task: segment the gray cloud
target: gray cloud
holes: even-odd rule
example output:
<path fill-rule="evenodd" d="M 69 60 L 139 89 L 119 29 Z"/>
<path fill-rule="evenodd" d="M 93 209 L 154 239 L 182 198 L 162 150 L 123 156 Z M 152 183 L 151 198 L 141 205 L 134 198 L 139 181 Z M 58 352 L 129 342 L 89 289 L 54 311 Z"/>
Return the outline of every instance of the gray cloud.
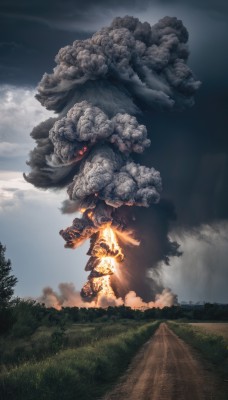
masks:
<path fill-rule="evenodd" d="M 49 0 L 48 2 L 35 0 L 32 6 L 29 0 L 24 0 L 18 3 L 14 0 L 3 0 L 1 6 L 1 15 L 10 16 L 16 19 L 21 19 L 27 21 L 39 22 L 60 29 L 74 29 L 74 24 L 78 23 L 82 29 L 84 27 L 82 22 L 92 22 L 92 15 L 96 14 L 99 18 L 111 11 L 117 11 L 129 9 L 139 11 L 154 7 L 155 8 L 159 7 L 163 10 L 167 5 L 172 6 L 181 5 L 187 7 L 193 7 L 207 11 L 210 10 L 221 15 L 228 12 L 228 8 L 226 0 L 219 0 L 215 3 L 214 0 L 201 0 L 203 1 L 192 0 L 190 4 L 188 0 L 161 0 L 143 0 L 139 2 L 136 0 L 100 0 L 95 2 L 92 0 L 88 0 L 82 3 L 78 0 L 67 0 L 63 3 L 59 0 Z M 98 10 L 103 10 L 103 12 L 98 13 Z M 87 12 L 91 9 L 91 14 Z"/>
<path fill-rule="evenodd" d="M 61 49 L 56 57 L 57 66 L 52 74 L 45 74 L 38 87 L 39 94 L 37 96 L 38 100 L 47 108 L 57 111 L 61 111 L 77 89 L 90 80 L 114 79 L 122 84 L 131 95 L 150 106 L 177 107 L 182 107 L 193 104 L 193 95 L 200 86 L 200 82 L 195 80 L 191 70 L 186 64 L 188 56 L 188 49 L 186 45 L 188 34 L 181 21 L 175 18 L 165 17 L 152 27 L 147 22 L 142 23 L 136 18 L 126 16 L 122 18 L 116 18 L 111 26 L 96 33 L 89 39 L 83 41 L 77 40 L 72 45 Z"/>
<path fill-rule="evenodd" d="M 30 153 L 30 159 L 28 165 L 33 169 L 28 175 L 24 175 L 25 179 L 29 182 L 36 182 L 36 187 L 44 187 L 42 188 L 53 186 L 60 183 L 69 172 L 71 168 L 67 167 L 61 169 L 53 168 L 47 165 L 47 156 L 53 152 L 53 145 L 49 137 L 49 131 L 53 125 L 56 119 L 50 118 L 45 121 L 40 123 L 37 127 L 35 127 L 31 133 L 32 138 L 36 140 L 37 146 Z"/>
<path fill-rule="evenodd" d="M 12 157 L 16 157 L 23 156 L 27 154 L 29 149 L 29 146 L 25 144 L 12 143 L 8 142 L 1 142 L 0 145 L 0 157 L 5 158 Z"/>
<path fill-rule="evenodd" d="M 172 237 L 179 241 L 183 250 L 183 254 L 182 258 L 173 260 L 171 269 L 163 268 L 163 280 L 166 285 L 170 285 L 174 290 L 178 290 L 181 300 L 209 301 L 212 302 L 228 302 L 226 286 L 228 277 L 227 264 L 227 222 L 222 222 L 209 225 L 203 225 L 199 228 L 186 232 L 172 232 Z"/>
<path fill-rule="evenodd" d="M 44 118 L 54 113 L 49 112 L 42 107 L 39 104 L 34 97 L 35 95 L 35 89 L 30 87 L 25 87 L 21 88 L 14 86 L 4 84 L 6 85 L 0 85 L 0 98 L 1 120 L 0 141 L 2 142 L 27 146 L 32 142 L 29 139 L 29 133 L 33 126 Z"/>
<path fill-rule="evenodd" d="M 48 164 L 52 166 L 65 165 L 77 162 L 85 156 L 91 146 L 93 146 L 100 141 L 106 141 L 112 143 L 122 152 L 128 154 L 132 152 L 141 153 L 150 145 L 150 141 L 147 137 L 147 131 L 145 125 L 139 125 L 135 117 L 128 114 L 117 114 L 110 120 L 102 110 L 93 106 L 84 100 L 82 103 L 77 103 L 68 111 L 67 116 L 55 122 L 54 125 L 46 126 L 46 133 L 50 128 L 49 137 L 54 147 L 52 153 L 46 157 Z M 36 128 L 39 132 L 40 127 Z"/>
<path fill-rule="evenodd" d="M 75 176 L 74 181 L 70 185 L 68 191 L 71 200 L 80 201 L 81 207 L 84 207 L 83 200 L 87 203 L 87 197 L 94 196 L 94 205 L 98 199 L 104 200 L 106 204 L 115 207 L 119 207 L 123 205 L 127 205 L 131 206 L 135 205 L 148 207 L 153 202 L 158 202 L 160 197 L 161 187 L 161 180 L 159 172 L 152 168 L 141 166 L 130 161 L 125 163 L 122 157 L 116 153 L 109 147 L 104 146 L 95 148 L 88 157 L 81 167 L 79 173 Z"/>

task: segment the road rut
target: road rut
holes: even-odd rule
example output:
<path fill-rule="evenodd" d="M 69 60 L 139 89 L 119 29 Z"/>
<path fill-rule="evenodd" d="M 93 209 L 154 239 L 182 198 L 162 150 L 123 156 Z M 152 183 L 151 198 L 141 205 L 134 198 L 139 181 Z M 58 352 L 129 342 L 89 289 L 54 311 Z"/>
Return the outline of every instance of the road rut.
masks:
<path fill-rule="evenodd" d="M 161 323 L 154 335 L 143 347 L 134 359 L 125 375 L 113 391 L 105 396 L 102 400 L 219 400 L 228 399 L 221 391 L 221 382 L 215 378 L 213 374 L 190 347 L 173 333 L 165 323 Z"/>

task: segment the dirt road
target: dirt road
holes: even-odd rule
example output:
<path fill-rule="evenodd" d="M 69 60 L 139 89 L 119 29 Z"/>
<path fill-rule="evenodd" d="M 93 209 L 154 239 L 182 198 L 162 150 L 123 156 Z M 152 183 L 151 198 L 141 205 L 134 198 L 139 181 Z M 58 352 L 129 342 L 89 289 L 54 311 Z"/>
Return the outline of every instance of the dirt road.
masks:
<path fill-rule="evenodd" d="M 165 323 L 162 323 L 150 341 L 146 343 L 134 359 L 129 368 L 126 374 L 114 390 L 106 396 L 103 400 L 218 400 L 228 398 L 222 395 L 221 391 L 220 382 L 215 379 L 211 371 L 207 369 L 207 365 L 201 362 L 195 352 L 172 332 Z"/>

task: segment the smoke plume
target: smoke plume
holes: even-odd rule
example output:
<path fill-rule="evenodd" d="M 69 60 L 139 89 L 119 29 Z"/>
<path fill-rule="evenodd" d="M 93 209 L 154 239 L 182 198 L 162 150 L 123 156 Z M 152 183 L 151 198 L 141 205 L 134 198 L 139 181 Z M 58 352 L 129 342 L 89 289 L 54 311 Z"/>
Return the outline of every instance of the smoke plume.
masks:
<path fill-rule="evenodd" d="M 170 256 L 179 256 L 178 244 L 170 241 L 168 234 L 170 221 L 176 216 L 168 201 L 159 203 L 162 190 L 161 174 L 152 166 L 144 166 L 144 160 L 149 157 L 149 145 L 153 146 L 147 132 L 146 121 L 146 114 L 155 109 L 173 109 L 180 110 L 194 104 L 194 95 L 200 85 L 187 65 L 188 53 L 188 33 L 182 22 L 176 18 L 166 17 L 153 26 L 146 22 L 142 23 L 136 18 L 127 16 L 123 18 L 115 18 L 110 27 L 103 28 L 89 39 L 76 41 L 72 44 L 61 49 L 55 59 L 57 65 L 51 74 L 45 73 L 38 87 L 37 98 L 43 106 L 58 113 L 57 118 L 47 120 L 34 129 L 31 135 L 36 141 L 37 145 L 30 155 L 29 164 L 32 170 L 24 179 L 40 188 L 55 188 L 66 186 L 69 199 L 63 203 L 63 212 L 81 211 L 83 217 L 74 219 L 72 226 L 60 231 L 61 235 L 66 242 L 66 247 L 74 248 L 90 237 L 91 243 L 86 270 L 91 271 L 87 283 L 81 292 L 84 301 L 103 305 L 113 301 L 128 304 L 144 304 L 134 291 L 145 299 L 162 290 L 159 280 L 148 283 L 147 270 L 156 267 L 163 259 L 168 265 Z M 55 297 L 58 304 L 65 304 L 65 292 L 61 292 L 62 301 L 48 289 L 47 298 Z M 141 242 L 140 246 L 128 231 L 133 228 Z M 113 260 L 118 263 L 125 263 L 118 275 Z M 164 292 L 165 304 L 171 303 L 169 292 Z M 150 304 L 160 304 L 160 297 Z"/>
<path fill-rule="evenodd" d="M 57 292 L 53 291 L 53 289 L 49 287 L 44 288 L 41 296 L 37 300 L 41 303 L 45 304 L 46 307 L 52 307 L 57 309 L 61 309 L 63 307 L 84 307 L 88 308 L 93 307 L 98 307 L 117 306 L 124 305 L 128 307 L 139 309 L 158 308 L 170 307 L 177 302 L 176 298 L 173 294 L 170 289 L 163 289 L 161 293 L 156 295 L 155 301 L 145 302 L 133 291 L 131 291 L 126 295 L 124 299 L 120 298 L 112 297 L 107 298 L 105 297 L 99 299 L 99 303 L 91 302 L 86 302 L 81 299 L 80 293 L 76 291 L 73 283 L 61 283 L 59 286 L 59 291 Z"/>

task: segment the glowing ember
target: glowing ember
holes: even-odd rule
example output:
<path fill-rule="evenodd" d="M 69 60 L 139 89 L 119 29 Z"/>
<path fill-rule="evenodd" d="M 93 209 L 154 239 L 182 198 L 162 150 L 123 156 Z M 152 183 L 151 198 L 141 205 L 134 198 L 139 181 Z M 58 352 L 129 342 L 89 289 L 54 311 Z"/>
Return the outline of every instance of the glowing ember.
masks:
<path fill-rule="evenodd" d="M 85 146 L 80 150 L 79 149 L 78 154 L 81 156 L 83 156 L 87 150 L 88 148 L 89 147 Z"/>

